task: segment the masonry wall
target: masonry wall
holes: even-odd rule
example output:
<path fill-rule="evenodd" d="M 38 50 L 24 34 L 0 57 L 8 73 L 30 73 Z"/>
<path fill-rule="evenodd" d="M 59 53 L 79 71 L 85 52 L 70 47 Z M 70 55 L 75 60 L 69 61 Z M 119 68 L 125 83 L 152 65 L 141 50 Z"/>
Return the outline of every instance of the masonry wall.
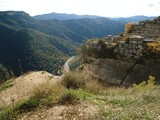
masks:
<path fill-rule="evenodd" d="M 138 39 L 140 38 L 135 38 L 133 39 L 131 38 L 127 41 L 120 41 L 114 51 L 117 55 L 117 58 L 127 60 L 136 60 L 140 59 L 140 58 L 143 54 L 144 47 L 143 46 L 143 40 L 142 38 Z"/>
<path fill-rule="evenodd" d="M 134 35 L 142 35 L 140 36 L 147 38 L 145 37 L 152 38 L 156 38 L 160 37 L 160 17 L 157 18 L 152 21 L 145 21 L 139 22 L 139 23 L 134 25 L 134 26 L 131 30 L 131 34 Z"/>
<path fill-rule="evenodd" d="M 127 61 L 136 61 L 140 60 L 144 61 L 151 60 L 151 61 L 156 63 L 156 62 L 160 63 L 160 52 L 157 52 L 153 50 L 147 46 L 147 43 L 151 43 L 149 42 L 143 41 L 143 38 L 129 38 L 129 40 L 127 41 L 120 41 L 116 43 L 104 43 L 106 44 L 105 49 L 102 49 L 100 45 L 99 47 L 99 44 L 95 42 L 96 43 L 89 43 L 85 46 L 87 46 L 86 53 L 89 56 L 93 56 L 93 57 L 97 56 L 98 57 L 103 57 L 96 54 L 102 53 L 102 52 L 107 55 L 102 55 L 106 57 L 104 58 L 112 58 Z"/>

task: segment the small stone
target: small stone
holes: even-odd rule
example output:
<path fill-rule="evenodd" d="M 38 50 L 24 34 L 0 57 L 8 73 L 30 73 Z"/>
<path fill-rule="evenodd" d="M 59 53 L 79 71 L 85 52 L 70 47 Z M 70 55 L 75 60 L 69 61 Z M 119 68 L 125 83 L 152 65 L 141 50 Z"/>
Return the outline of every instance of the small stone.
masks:
<path fill-rule="evenodd" d="M 133 44 L 137 44 L 137 41 L 132 41 Z"/>
<path fill-rule="evenodd" d="M 133 50 L 129 50 L 128 53 L 131 53 L 129 54 L 133 53 Z"/>
<path fill-rule="evenodd" d="M 138 48 L 142 50 L 143 48 L 143 46 L 142 45 L 138 45 Z"/>

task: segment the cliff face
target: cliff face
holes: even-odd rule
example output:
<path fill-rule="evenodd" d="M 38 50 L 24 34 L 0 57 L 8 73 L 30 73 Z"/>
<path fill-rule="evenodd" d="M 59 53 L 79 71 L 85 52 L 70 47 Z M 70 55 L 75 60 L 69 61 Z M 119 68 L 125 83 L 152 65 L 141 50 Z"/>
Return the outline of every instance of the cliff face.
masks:
<path fill-rule="evenodd" d="M 160 24 L 159 26 L 160 19 L 158 18 L 153 21 L 150 21 L 142 22 L 133 26 L 131 32 L 128 34 L 119 35 L 115 36 L 108 36 L 103 40 L 95 41 L 91 41 L 85 44 L 82 48 L 82 55 L 84 62 L 85 67 L 87 71 L 95 77 L 108 83 L 118 85 L 122 85 L 129 86 L 135 83 L 137 84 L 143 81 L 147 80 L 150 75 L 155 77 L 158 82 L 160 79 L 160 40 L 159 42 L 160 32 L 157 31 L 160 30 Z M 141 26 L 142 23 L 144 23 L 144 26 Z M 154 30 L 150 31 L 151 27 Z M 141 34 L 144 33 L 146 34 Z"/>
<path fill-rule="evenodd" d="M 126 61 L 122 60 L 105 58 L 106 59 L 99 58 L 95 59 L 90 57 L 86 63 L 84 63 L 83 71 L 94 79 L 97 79 L 101 81 L 106 83 L 106 85 L 120 85 L 129 86 L 135 83 L 137 84 L 143 81 L 147 81 L 149 76 L 154 76 L 158 82 L 160 78 L 160 64 L 150 63 L 146 64 L 142 64 L 131 61 Z"/>

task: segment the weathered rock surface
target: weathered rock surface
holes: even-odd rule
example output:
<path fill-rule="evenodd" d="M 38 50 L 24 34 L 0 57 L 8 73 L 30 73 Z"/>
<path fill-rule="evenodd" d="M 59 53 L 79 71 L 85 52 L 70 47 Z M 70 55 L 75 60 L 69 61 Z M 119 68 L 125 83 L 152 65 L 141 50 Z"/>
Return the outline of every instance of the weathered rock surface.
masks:
<path fill-rule="evenodd" d="M 138 84 L 139 83 L 143 81 L 147 81 L 149 76 L 154 76 L 158 82 L 159 79 L 160 81 L 160 64 L 157 64 L 149 63 L 145 65 L 140 64 L 132 61 L 129 61 L 127 62 L 123 60 L 111 59 L 98 59 L 90 58 L 92 62 L 84 64 L 85 67 L 84 72 L 90 75 L 94 78 L 106 83 L 106 85 L 119 85 L 130 86 L 134 83 Z"/>
<path fill-rule="evenodd" d="M 135 24 L 130 33 L 113 36 L 110 35 L 105 38 L 105 41 L 101 40 L 88 42 L 84 48 L 83 46 L 83 60 L 84 58 L 86 62 L 85 65 L 88 70 L 91 74 L 99 79 L 111 84 L 128 86 L 133 84 L 134 83 L 139 83 L 146 80 L 147 81 L 150 75 L 155 77 L 157 81 L 160 81 L 160 23 L 160 17 L 158 17 L 158 18 L 152 21 L 148 21 L 142 22 Z"/>
<path fill-rule="evenodd" d="M 151 63 L 149 64 L 144 65 L 140 64 L 135 64 L 135 65 L 132 70 L 128 73 L 126 78 L 125 78 L 123 83 L 122 83 L 123 85 L 136 83 L 137 84 L 143 81 L 149 80 L 148 79 L 149 76 L 154 76 L 158 82 L 159 80 L 160 82 L 160 64 L 155 64 Z"/>

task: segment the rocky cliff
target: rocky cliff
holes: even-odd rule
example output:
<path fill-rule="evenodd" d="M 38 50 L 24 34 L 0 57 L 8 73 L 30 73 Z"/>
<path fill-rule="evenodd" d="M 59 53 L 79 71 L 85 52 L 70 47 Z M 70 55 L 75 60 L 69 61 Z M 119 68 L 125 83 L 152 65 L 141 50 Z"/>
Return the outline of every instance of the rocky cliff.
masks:
<path fill-rule="evenodd" d="M 152 76 L 156 77 L 156 80 L 159 81 L 160 79 L 160 23 L 159 25 L 160 19 L 158 18 L 154 19 L 156 20 L 151 21 L 147 21 L 141 22 L 132 26 L 130 32 L 131 33 L 125 33 L 120 35 L 114 36 L 109 35 L 104 39 L 102 40 L 90 41 L 83 46 L 82 47 L 82 57 L 84 61 L 85 70 L 96 77 L 97 78 L 108 83 L 119 85 L 131 86 L 134 82 L 135 83 L 137 84 L 145 80 L 148 80 L 148 76 Z"/>

